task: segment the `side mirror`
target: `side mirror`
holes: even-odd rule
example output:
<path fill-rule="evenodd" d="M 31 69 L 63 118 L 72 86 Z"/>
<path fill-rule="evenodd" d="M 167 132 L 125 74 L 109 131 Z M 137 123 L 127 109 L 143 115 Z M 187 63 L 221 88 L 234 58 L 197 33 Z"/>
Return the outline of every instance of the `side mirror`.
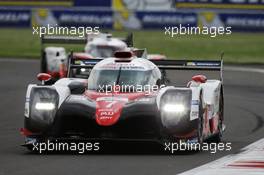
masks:
<path fill-rule="evenodd" d="M 203 75 L 196 75 L 192 77 L 192 80 L 196 82 L 203 83 L 205 83 L 207 81 L 207 77 Z"/>
<path fill-rule="evenodd" d="M 52 79 L 50 78 L 52 78 L 50 74 L 44 73 L 40 73 L 37 75 L 37 79 L 42 82 L 41 83 L 42 85 L 46 84 L 44 83 L 50 80 Z"/>
<path fill-rule="evenodd" d="M 161 78 L 160 80 L 159 78 L 156 82 L 157 87 L 158 86 L 161 86 L 162 84 Z"/>

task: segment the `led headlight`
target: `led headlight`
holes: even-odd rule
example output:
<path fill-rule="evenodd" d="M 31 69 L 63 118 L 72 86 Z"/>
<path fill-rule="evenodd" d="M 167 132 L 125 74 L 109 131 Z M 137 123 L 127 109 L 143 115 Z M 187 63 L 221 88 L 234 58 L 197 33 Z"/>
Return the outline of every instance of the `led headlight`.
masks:
<path fill-rule="evenodd" d="M 55 104 L 54 103 L 46 102 L 37 102 L 35 106 L 36 109 L 39 110 L 51 110 L 55 109 Z"/>
<path fill-rule="evenodd" d="M 182 113 L 186 110 L 184 105 L 182 104 L 165 104 L 162 109 L 163 109 L 164 112 L 175 113 Z"/>
<path fill-rule="evenodd" d="M 189 129 L 190 117 L 191 105 L 192 93 L 191 89 L 185 88 L 175 88 L 171 87 L 173 88 L 168 88 L 162 95 L 160 99 L 160 103 L 159 105 L 161 120 L 162 125 L 168 133 L 175 135 L 185 135 Z"/>
<path fill-rule="evenodd" d="M 34 130 L 44 130 L 51 126 L 53 123 L 58 107 L 59 100 L 59 96 L 58 93 L 54 87 L 44 86 L 37 86 L 32 88 L 29 101 L 29 119 L 26 123 L 27 128 Z"/>

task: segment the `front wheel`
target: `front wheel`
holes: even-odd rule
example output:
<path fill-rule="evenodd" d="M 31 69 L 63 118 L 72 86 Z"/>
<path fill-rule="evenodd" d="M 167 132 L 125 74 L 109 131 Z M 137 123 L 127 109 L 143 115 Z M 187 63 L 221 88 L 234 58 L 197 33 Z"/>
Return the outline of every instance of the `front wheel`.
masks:
<path fill-rule="evenodd" d="M 223 121 L 224 107 L 223 98 L 223 94 L 222 92 L 219 100 L 219 110 L 218 125 L 218 133 L 217 133 L 213 136 L 212 137 L 210 140 L 211 142 L 218 143 L 222 141 L 223 131 Z"/>

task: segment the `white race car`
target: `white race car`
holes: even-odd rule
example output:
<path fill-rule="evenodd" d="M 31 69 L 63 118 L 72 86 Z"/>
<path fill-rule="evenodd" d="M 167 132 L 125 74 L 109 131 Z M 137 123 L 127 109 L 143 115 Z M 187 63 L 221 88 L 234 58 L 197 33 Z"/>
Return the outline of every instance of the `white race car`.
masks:
<path fill-rule="evenodd" d="M 41 71 L 50 74 L 56 80 L 66 76 L 67 68 L 67 59 L 68 57 L 64 48 L 62 47 L 44 47 L 44 44 L 85 44 L 84 52 L 74 52 L 72 56 L 74 60 L 75 59 L 87 59 L 98 58 L 102 59 L 107 58 L 113 56 L 116 51 L 121 51 L 127 49 L 125 48 L 129 48 L 132 50 L 139 50 L 133 47 L 133 35 L 129 34 L 126 38 L 120 38 L 112 37 L 112 35 L 107 33 L 102 33 L 94 35 L 87 35 L 87 38 L 72 37 L 66 36 L 42 36 L 42 50 L 41 67 Z M 166 59 L 165 55 L 155 54 L 148 54 L 147 59 L 153 60 Z"/>
<path fill-rule="evenodd" d="M 103 59 L 78 60 L 70 58 L 68 74 L 68 78 L 62 78 L 52 85 L 46 85 L 45 82 L 52 77 L 48 74 L 42 73 L 37 76 L 43 84 L 29 84 L 27 91 L 25 109 L 25 119 L 24 126 L 21 130 L 22 135 L 26 137 L 26 141 L 25 146 L 31 147 L 33 143 L 46 141 L 48 139 L 60 140 L 61 138 L 66 139 L 100 139 L 151 140 L 162 142 L 166 140 L 183 140 L 190 142 L 202 143 L 205 139 L 214 138 L 216 142 L 221 140 L 223 128 L 223 100 L 222 61 L 197 61 L 175 60 L 149 60 L 144 57 L 138 57 L 133 53 L 129 51 L 115 52 L 114 57 Z M 167 84 L 167 77 L 162 70 L 168 71 L 171 70 L 175 71 L 184 70 L 212 71 L 219 75 L 219 79 L 209 79 L 204 75 L 199 74 L 188 78 L 187 82 L 184 87 L 177 85 L 181 76 L 176 78 L 174 73 L 172 80 L 176 85 Z M 77 69 L 93 69 L 88 77 L 78 78 L 72 77 L 72 73 Z M 78 72 L 82 75 L 82 70 Z"/>
<path fill-rule="evenodd" d="M 83 38 L 66 36 L 42 36 L 42 48 L 41 67 L 41 71 L 50 74 L 54 79 L 58 79 L 66 76 L 67 68 L 67 60 L 68 56 L 64 47 L 51 46 L 45 47 L 45 44 L 85 44 L 84 52 L 74 52 L 73 58 L 83 59 L 100 58 L 105 58 L 113 56 L 114 52 L 118 50 L 123 50 L 128 47 L 132 45 L 132 35 L 128 35 L 127 38 L 115 38 L 110 34 L 105 33 L 101 33 L 96 35 L 87 35 L 87 38 Z"/>

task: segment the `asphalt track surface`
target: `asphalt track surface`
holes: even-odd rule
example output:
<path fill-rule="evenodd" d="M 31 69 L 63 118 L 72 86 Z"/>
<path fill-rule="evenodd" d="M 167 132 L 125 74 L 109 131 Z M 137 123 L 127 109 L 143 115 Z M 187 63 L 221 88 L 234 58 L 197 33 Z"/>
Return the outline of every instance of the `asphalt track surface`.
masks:
<path fill-rule="evenodd" d="M 215 154 L 208 152 L 188 153 L 164 154 L 155 151 L 151 151 L 151 146 L 136 144 L 120 144 L 112 145 L 111 149 L 101 154 L 92 154 L 78 155 L 70 153 L 40 154 L 33 154 L 18 145 L 23 144 L 23 139 L 19 133 L 19 128 L 23 127 L 23 118 L 25 95 L 27 84 L 36 82 L 36 75 L 39 71 L 39 62 L 34 60 L 30 61 L 8 60 L 0 60 L 0 109 L 1 113 L 0 120 L 0 175 L 28 174 L 103 174 L 176 174 L 193 168 L 219 158 L 225 155 L 236 153 L 243 147 L 263 137 L 264 129 L 264 74 L 251 71 L 243 72 L 243 68 L 232 72 L 229 68 L 224 71 L 225 96 L 225 123 L 227 127 L 224 137 L 224 141 L 232 143 L 232 151 L 222 151 Z M 174 77 L 180 76 L 188 79 L 187 74 L 179 74 Z"/>

